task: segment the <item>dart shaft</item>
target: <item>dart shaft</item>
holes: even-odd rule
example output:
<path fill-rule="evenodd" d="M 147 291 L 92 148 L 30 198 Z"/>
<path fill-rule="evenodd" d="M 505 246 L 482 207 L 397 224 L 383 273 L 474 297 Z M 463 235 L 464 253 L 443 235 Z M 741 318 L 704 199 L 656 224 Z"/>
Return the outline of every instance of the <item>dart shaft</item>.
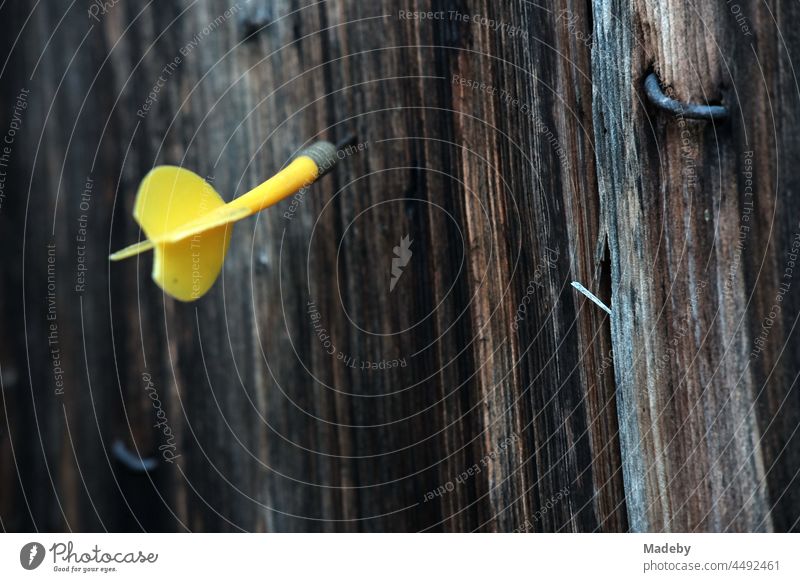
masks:
<path fill-rule="evenodd" d="M 335 147 L 331 143 L 320 141 L 302 151 L 289 165 L 277 174 L 245 194 L 237 198 L 228 204 L 228 208 L 242 208 L 254 213 L 262 210 L 277 203 L 312 183 L 331 168 L 338 159 Z"/>

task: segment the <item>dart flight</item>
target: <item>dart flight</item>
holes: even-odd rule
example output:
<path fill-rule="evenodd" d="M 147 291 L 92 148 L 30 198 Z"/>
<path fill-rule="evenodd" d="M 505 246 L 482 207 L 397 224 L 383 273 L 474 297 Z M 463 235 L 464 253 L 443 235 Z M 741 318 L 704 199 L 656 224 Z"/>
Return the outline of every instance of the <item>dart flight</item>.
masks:
<path fill-rule="evenodd" d="M 247 193 L 226 204 L 222 198 L 208 182 L 193 172 L 177 166 L 159 166 L 150 171 L 141 182 L 135 201 L 133 215 L 147 239 L 111 254 L 109 260 L 116 261 L 131 257 L 148 250 L 154 250 L 152 278 L 169 295 L 183 301 L 192 301 L 201 297 L 209 290 L 220 273 L 229 245 L 233 223 L 275 204 L 314 182 L 334 166 L 338 158 L 335 146 L 328 142 L 320 141 L 303 150 L 285 169 Z"/>

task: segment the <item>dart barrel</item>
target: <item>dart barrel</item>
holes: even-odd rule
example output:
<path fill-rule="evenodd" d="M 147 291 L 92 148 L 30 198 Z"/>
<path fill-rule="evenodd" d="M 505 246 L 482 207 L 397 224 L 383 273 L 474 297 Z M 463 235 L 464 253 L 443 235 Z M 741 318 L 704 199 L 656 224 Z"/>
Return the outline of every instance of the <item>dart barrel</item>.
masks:
<path fill-rule="evenodd" d="M 318 169 L 317 179 L 323 176 L 333 168 L 339 159 L 337 148 L 332 143 L 325 141 L 318 141 L 302 150 L 296 157 L 307 157 L 314 161 Z"/>

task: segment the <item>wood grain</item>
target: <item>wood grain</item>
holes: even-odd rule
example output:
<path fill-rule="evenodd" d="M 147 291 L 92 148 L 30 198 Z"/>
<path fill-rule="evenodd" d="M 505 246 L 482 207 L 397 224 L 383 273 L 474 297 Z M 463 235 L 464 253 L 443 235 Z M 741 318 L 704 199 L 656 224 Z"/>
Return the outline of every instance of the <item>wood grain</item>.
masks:
<path fill-rule="evenodd" d="M 798 222 L 792 215 L 798 96 L 789 58 L 798 36 L 780 36 L 797 9 L 741 2 L 757 34 L 747 39 L 724 5 L 636 2 L 346 1 L 227 2 L 210 0 L 115 4 L 95 22 L 81 9 L 59 0 L 43 10 L 12 1 L 4 6 L 2 113 L 7 116 L 21 87 L 30 88 L 29 104 L 14 149 L 0 220 L 7 269 L 2 272 L 3 431 L 0 435 L 0 519 L 5 530 L 288 531 L 641 531 L 792 530 L 798 528 L 796 344 L 792 334 L 799 301 L 788 293 L 761 355 L 747 360 L 774 301 Z M 208 177 L 227 200 L 266 179 L 313 139 L 343 140 L 350 133 L 364 146 L 296 200 L 242 223 L 236 229 L 221 279 L 203 300 L 188 305 L 166 298 L 150 279 L 150 258 L 108 266 L 108 251 L 139 240 L 131 214 L 137 183 L 154 164 L 180 164 Z M 676 121 L 645 103 L 640 81 L 653 68 L 678 99 L 720 99 L 737 113 L 727 125 Z M 47 313 L 47 244 L 55 242 L 57 327 L 65 380 L 64 395 L 55 392 Z M 115 441 L 155 459 L 172 442 L 176 459 L 145 475 L 126 468 L 110 452 Z M 750 232 L 731 280 L 745 199 L 744 151 L 753 151 L 754 205 Z M 93 182 L 87 219 L 87 278 L 81 293 L 74 290 L 81 202 L 88 176 Z M 412 256 L 393 290 L 389 288 L 394 249 L 406 235 L 412 242 Z M 578 280 L 613 308 L 611 318 L 569 285 Z M 361 369 L 360 362 L 405 362 L 385 369 Z M 405 13 L 441 12 L 436 20 Z"/>
<path fill-rule="evenodd" d="M 791 463 L 775 466 L 776 444 L 766 437 L 792 440 L 794 427 L 772 421 L 795 413 L 797 395 L 786 379 L 797 365 L 779 351 L 794 344 L 787 330 L 771 332 L 774 349 L 753 355 L 754 339 L 774 300 L 790 244 L 789 227 L 771 228 L 778 204 L 793 204 L 777 186 L 780 157 L 798 155 L 794 139 L 771 140 L 778 121 L 765 106 L 772 102 L 771 92 L 783 103 L 796 100 L 796 85 L 779 74 L 780 67 L 790 67 L 788 46 L 773 44 L 780 21 L 747 37 L 725 4 L 724 3 L 612 2 L 595 16 L 597 45 L 593 54 L 595 134 L 597 141 L 600 194 L 610 247 L 613 303 L 612 331 L 630 528 L 641 531 L 755 531 L 797 528 L 798 506 L 785 498 L 796 495 Z M 718 124 L 671 117 L 649 104 L 641 89 L 642 79 L 653 70 L 675 99 L 704 103 L 722 101 L 733 112 L 730 123 Z M 751 22 L 768 16 L 770 7 L 741 3 Z M 777 365 L 785 380 L 765 379 Z M 785 309 L 777 319 L 791 323 L 793 310 Z M 788 406 L 778 411 L 776 398 Z"/>

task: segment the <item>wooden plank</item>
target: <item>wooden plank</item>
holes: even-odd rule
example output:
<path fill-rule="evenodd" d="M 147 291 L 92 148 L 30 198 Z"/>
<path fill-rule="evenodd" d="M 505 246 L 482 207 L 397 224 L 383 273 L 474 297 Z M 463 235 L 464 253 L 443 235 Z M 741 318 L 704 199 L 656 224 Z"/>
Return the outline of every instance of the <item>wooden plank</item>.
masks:
<path fill-rule="evenodd" d="M 794 205 L 783 189 L 796 180 L 775 165 L 782 155 L 796 156 L 796 136 L 773 137 L 779 123 L 771 104 L 795 102 L 797 89 L 789 58 L 797 40 L 773 33 L 789 25 L 791 9 L 740 3 L 748 22 L 760 29 L 756 37 L 747 34 L 727 3 L 680 4 L 649 1 L 605 3 L 595 11 L 596 46 L 593 55 L 595 134 L 597 142 L 600 193 L 610 248 L 613 304 L 612 327 L 626 489 L 631 529 L 639 531 L 755 531 L 797 528 L 796 486 L 789 452 L 779 447 L 794 439 L 794 405 L 780 408 L 798 397 L 791 380 L 797 366 L 779 351 L 796 343 L 789 336 L 794 314 L 783 310 L 769 340 L 772 348 L 759 355 L 751 354 L 758 331 L 772 306 L 796 225 L 788 216 L 780 226 L 774 220 Z M 721 100 L 733 111 L 730 123 L 718 124 L 672 117 L 648 104 L 641 88 L 645 76 L 652 69 L 677 100 L 699 102 Z M 781 14 L 780 22 L 768 22 L 771 7 Z M 779 378 L 765 379 L 776 365 Z"/>
<path fill-rule="evenodd" d="M 268 8 L 244 8 L 218 21 L 230 5 L 222 2 L 165 3 L 144 10 L 121 2 L 105 13 L 76 52 L 87 27 L 82 11 L 43 11 L 28 25 L 27 38 L 52 39 L 49 49 L 34 43 L 13 56 L 23 77 L 42 54 L 31 96 L 31 125 L 47 136 L 39 145 L 36 132 L 26 133 L 15 159 L 18 185 L 30 180 L 42 206 L 61 213 L 57 222 L 59 331 L 64 343 L 68 390 L 63 402 L 53 397 L 45 334 L 42 286 L 47 228 L 19 203 L 9 207 L 34 244 L 25 250 L 26 278 L 7 276 L 27 301 L 27 324 L 14 312 L 8 319 L 29 335 L 15 344 L 13 358 L 26 364 L 37 401 L 16 403 L 18 442 L 37 442 L 35 416 L 47 415 L 44 459 L 20 468 L 26 489 L 39 482 L 29 526 L 46 529 L 337 530 L 624 530 L 626 526 L 611 370 L 600 371 L 611 350 L 607 318 L 568 286 L 575 278 L 609 298 L 592 151 L 589 46 L 575 31 L 588 32 L 592 22 L 585 3 L 566 3 L 570 20 L 551 9 L 527 3 L 462 2 L 446 6 L 444 20 L 405 19 L 399 11 L 440 10 L 439 6 L 385 2 L 274 3 Z M 106 251 L 138 239 L 129 215 L 137 182 L 153 163 L 179 163 L 211 177 L 227 198 L 240 193 L 279 168 L 305 141 L 321 137 L 337 140 L 352 131 L 367 149 L 348 156 L 334 174 L 309 190 L 289 219 L 274 211 L 238 227 L 222 280 L 205 300 L 188 306 L 165 299 L 149 280 L 149 260 L 105 268 Z M 90 222 L 91 280 L 79 298 L 69 287 L 76 219 L 87 174 L 94 180 Z M 115 439 L 147 455 L 171 441 L 154 422 L 160 409 L 175 440 L 177 459 L 148 475 L 134 475 L 106 455 Z M 413 255 L 394 291 L 388 289 L 394 248 L 408 235 Z M 368 371 L 347 366 L 350 360 L 405 361 L 402 367 Z M 88 87 L 101 72 L 81 112 L 83 94 L 57 84 L 70 58 L 69 87 Z M 344 359 L 327 354 L 317 329 L 322 327 Z M 501 24 L 466 21 L 475 13 Z M 44 118 L 50 102 L 57 103 L 58 115 Z"/>

